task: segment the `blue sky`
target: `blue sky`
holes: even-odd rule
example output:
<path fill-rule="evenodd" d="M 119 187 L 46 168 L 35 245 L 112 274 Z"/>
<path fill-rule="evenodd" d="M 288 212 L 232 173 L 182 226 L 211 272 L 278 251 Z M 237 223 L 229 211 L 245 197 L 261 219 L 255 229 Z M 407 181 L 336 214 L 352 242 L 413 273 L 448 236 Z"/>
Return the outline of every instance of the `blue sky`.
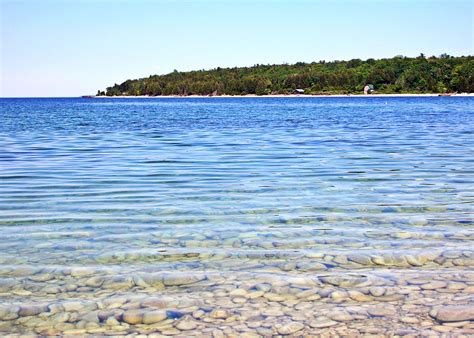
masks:
<path fill-rule="evenodd" d="M 445 52 L 451 55 L 473 55 L 473 1 L 469 0 L 357 0 L 307 1 L 303 0 L 283 1 L 273 0 L 233 1 L 229 0 L 159 1 L 132 1 L 16 0 L 1 0 L 1 79 L 0 96 L 75 96 L 91 93 L 127 79 L 167 73 L 176 69 L 180 71 L 232 66 L 249 66 L 258 64 L 361 58 L 380 58 L 398 55 L 415 56 L 420 54 L 437 55 Z"/>

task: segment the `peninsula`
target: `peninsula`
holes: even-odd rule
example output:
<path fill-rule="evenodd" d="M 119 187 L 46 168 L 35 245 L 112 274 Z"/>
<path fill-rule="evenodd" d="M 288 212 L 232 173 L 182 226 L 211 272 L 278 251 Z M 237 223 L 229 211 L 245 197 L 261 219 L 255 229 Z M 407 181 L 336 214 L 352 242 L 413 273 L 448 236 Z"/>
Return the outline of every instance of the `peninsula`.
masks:
<path fill-rule="evenodd" d="M 152 75 L 147 78 L 134 79 L 109 87 L 104 91 L 99 90 L 96 96 L 211 96 L 234 95 L 285 95 L 289 94 L 330 95 L 361 94 L 368 85 L 375 94 L 413 94 L 474 93 L 474 56 L 465 56 L 455 57 L 444 54 L 437 56 L 426 57 L 422 54 L 415 58 L 399 56 L 387 59 L 376 59 L 340 61 L 303 63 L 272 65 L 255 65 L 251 67 L 217 68 L 210 70 L 201 70 L 185 72 L 175 71 L 165 75 Z"/>

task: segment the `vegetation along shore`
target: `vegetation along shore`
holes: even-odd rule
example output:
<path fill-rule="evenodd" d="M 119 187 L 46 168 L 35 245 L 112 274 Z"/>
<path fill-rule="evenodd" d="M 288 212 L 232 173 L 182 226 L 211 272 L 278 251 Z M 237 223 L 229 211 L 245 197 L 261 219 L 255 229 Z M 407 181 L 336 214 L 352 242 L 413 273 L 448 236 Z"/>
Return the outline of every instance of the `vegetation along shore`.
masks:
<path fill-rule="evenodd" d="M 474 93 L 474 56 L 453 57 L 446 54 L 428 57 L 422 54 L 415 58 L 399 56 L 387 59 L 376 59 L 340 61 L 303 63 L 274 65 L 256 65 L 252 67 L 217 68 L 210 70 L 202 70 L 186 72 L 175 71 L 165 75 L 152 75 L 146 78 L 131 80 L 109 87 L 104 91 L 99 90 L 96 96 L 220 96 L 305 94 L 310 95 L 342 95 L 363 93 L 366 86 L 371 85 L 372 93 L 383 94 Z"/>

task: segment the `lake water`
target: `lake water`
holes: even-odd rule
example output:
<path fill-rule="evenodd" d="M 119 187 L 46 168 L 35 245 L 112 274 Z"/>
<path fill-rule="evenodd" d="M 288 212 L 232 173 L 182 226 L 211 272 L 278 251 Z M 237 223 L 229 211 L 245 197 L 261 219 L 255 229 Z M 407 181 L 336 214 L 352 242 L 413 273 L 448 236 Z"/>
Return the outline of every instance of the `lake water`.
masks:
<path fill-rule="evenodd" d="M 474 98 L 463 97 L 381 98 L 339 98 L 55 99 L 0 99 L 0 334 L 145 334 L 218 337 L 229 336 L 313 335 L 474 334 Z"/>

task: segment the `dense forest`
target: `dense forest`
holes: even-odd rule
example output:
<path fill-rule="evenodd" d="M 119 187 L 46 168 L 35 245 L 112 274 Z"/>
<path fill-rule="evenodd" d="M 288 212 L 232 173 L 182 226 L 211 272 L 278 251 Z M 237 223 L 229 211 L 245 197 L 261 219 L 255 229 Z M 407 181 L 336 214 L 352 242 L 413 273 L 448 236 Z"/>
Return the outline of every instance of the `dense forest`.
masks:
<path fill-rule="evenodd" d="M 474 56 L 455 57 L 444 54 L 437 57 L 426 57 L 422 54 L 415 58 L 399 56 L 388 59 L 376 59 L 340 61 L 287 64 L 277 65 L 257 65 L 250 67 L 220 68 L 186 72 L 175 71 L 165 75 L 153 75 L 147 78 L 126 81 L 108 88 L 104 91 L 98 91 L 98 95 L 114 96 L 119 95 L 147 95 L 151 96 L 168 95 L 238 95 L 255 94 L 260 95 L 293 93 L 297 89 L 304 89 L 304 94 L 339 94 L 362 93 L 365 86 L 370 83 L 376 93 L 431 93 L 474 92 Z"/>

